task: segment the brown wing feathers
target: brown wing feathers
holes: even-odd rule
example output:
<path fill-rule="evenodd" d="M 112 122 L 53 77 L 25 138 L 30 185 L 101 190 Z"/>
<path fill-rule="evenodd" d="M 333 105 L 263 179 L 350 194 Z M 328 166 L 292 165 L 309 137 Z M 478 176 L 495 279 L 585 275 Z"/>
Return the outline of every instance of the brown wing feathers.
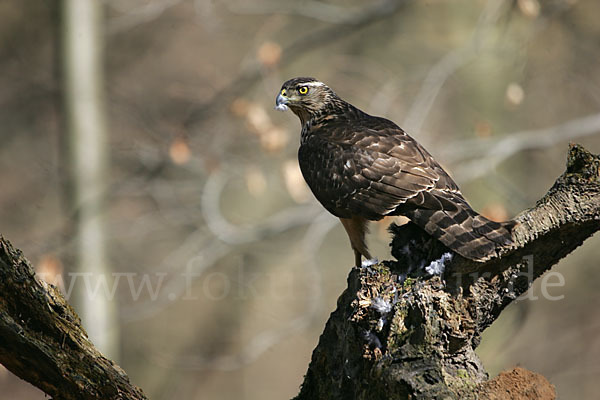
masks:
<path fill-rule="evenodd" d="M 391 121 L 366 114 L 340 99 L 325 85 L 328 102 L 303 125 L 301 144 L 298 155 L 301 169 L 306 181 L 317 198 L 332 214 L 344 219 L 357 219 L 378 220 L 387 215 L 404 215 L 431 235 L 462 256 L 475 260 L 482 261 L 494 255 L 496 247 L 511 243 L 512 222 L 502 223 L 490 221 L 473 210 L 462 196 L 456 184 L 424 148 Z M 359 261 L 361 252 L 365 257 L 368 252 L 363 242 L 365 251 L 356 252 Z M 351 239 L 354 248 L 361 244 Z"/>

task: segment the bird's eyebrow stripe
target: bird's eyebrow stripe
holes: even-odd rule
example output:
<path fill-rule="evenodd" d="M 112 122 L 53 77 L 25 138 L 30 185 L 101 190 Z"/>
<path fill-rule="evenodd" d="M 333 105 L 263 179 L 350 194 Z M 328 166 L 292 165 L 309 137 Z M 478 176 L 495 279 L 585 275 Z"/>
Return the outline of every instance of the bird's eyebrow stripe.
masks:
<path fill-rule="evenodd" d="M 306 86 L 314 87 L 319 86 L 324 86 L 324 83 L 320 82 L 308 82 L 306 83 L 302 83 L 299 85 Z"/>

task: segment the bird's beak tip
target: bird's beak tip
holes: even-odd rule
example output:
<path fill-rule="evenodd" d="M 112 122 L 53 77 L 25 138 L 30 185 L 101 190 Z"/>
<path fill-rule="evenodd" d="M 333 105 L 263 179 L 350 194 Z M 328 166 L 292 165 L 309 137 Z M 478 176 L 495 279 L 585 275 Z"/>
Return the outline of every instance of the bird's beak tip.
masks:
<path fill-rule="evenodd" d="M 276 110 L 280 111 L 284 111 L 288 110 L 288 105 L 287 107 L 288 100 L 287 98 L 280 94 L 279 94 L 276 99 L 275 111 Z"/>

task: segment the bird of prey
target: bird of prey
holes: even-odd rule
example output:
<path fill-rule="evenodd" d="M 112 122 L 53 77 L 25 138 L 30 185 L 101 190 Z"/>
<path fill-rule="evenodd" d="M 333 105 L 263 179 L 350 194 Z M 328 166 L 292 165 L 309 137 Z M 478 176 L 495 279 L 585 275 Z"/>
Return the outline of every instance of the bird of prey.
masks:
<path fill-rule="evenodd" d="M 511 243 L 512 221 L 501 223 L 490 221 L 473 210 L 464 198 L 455 182 L 421 145 L 393 122 L 384 118 L 369 115 L 338 97 L 332 89 L 314 78 L 300 77 L 285 81 L 276 98 L 276 109 L 283 111 L 289 109 L 299 117 L 302 126 L 298 159 L 303 176 L 318 201 L 330 212 L 339 218 L 347 233 L 354 253 L 356 266 L 361 266 L 362 256 L 371 259 L 365 238 L 368 221 L 379 220 L 386 216 L 403 215 L 453 251 L 470 260 L 485 261 L 494 255 L 497 248 Z"/>

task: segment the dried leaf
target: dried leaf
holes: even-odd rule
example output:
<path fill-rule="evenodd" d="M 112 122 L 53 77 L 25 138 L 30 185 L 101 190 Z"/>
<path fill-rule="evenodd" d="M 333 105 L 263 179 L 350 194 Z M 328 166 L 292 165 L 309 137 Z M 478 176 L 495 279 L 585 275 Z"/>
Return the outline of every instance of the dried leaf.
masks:
<path fill-rule="evenodd" d="M 536 18 L 540 13 L 540 3 L 536 0 L 518 0 L 518 6 L 521 12 L 527 17 L 532 18 Z"/>
<path fill-rule="evenodd" d="M 304 203 L 310 199 L 310 192 L 308 187 L 305 182 L 296 160 L 287 160 L 282 166 L 282 170 L 287 191 L 295 202 L 300 203 Z"/>
<path fill-rule="evenodd" d="M 272 152 L 276 152 L 282 150 L 288 142 L 288 138 L 287 131 L 281 128 L 273 126 L 261 133 L 260 138 L 262 147 L 267 151 Z"/>
<path fill-rule="evenodd" d="M 248 112 L 249 107 L 249 103 L 246 99 L 242 98 L 236 98 L 232 103 L 230 107 L 230 111 L 236 116 L 241 118 L 246 116 Z"/>
<path fill-rule="evenodd" d="M 475 128 L 475 135 L 481 138 L 485 138 L 490 137 L 492 133 L 492 129 L 491 124 L 487 121 L 480 121 L 476 123 Z"/>
<path fill-rule="evenodd" d="M 517 83 L 512 83 L 508 84 L 506 91 L 506 100 L 510 105 L 517 106 L 521 104 L 524 98 L 524 91 L 522 87 Z"/>
<path fill-rule="evenodd" d="M 178 137 L 173 140 L 169 149 L 169 154 L 172 161 L 176 164 L 180 165 L 184 164 L 188 162 L 191 156 L 191 151 L 185 139 Z"/>
<path fill-rule="evenodd" d="M 282 53 L 282 49 L 280 45 L 276 43 L 272 42 L 264 42 L 259 48 L 257 54 L 258 59 L 261 64 L 267 67 L 273 67 L 277 65 L 280 61 Z"/>
<path fill-rule="evenodd" d="M 506 221 L 509 219 L 507 211 L 505 207 L 502 203 L 491 203 L 482 208 L 481 214 L 485 217 L 493 221 L 501 222 Z"/>
<path fill-rule="evenodd" d="M 35 268 L 38 278 L 50 284 L 57 286 L 62 290 L 63 290 L 62 284 L 63 286 L 62 276 L 64 269 L 63 265 L 59 258 L 54 254 L 49 253 L 42 255 L 41 259 L 37 264 Z"/>

